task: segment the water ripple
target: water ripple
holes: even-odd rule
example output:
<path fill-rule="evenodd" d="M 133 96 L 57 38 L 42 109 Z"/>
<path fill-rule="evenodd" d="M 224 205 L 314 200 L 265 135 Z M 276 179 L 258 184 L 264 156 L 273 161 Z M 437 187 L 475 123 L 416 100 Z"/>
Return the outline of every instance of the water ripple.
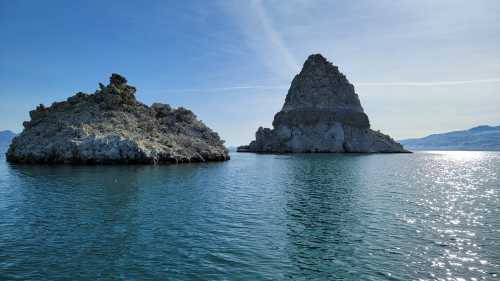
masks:
<path fill-rule="evenodd" d="M 129 166 L 113 167 L 56 166 L 24 166 L 8 165 L 0 158 L 0 280 L 113 280 L 117 279 L 206 280 L 500 280 L 500 152 L 435 152 L 405 155 L 269 155 L 233 154 L 231 162 L 160 167 Z"/>

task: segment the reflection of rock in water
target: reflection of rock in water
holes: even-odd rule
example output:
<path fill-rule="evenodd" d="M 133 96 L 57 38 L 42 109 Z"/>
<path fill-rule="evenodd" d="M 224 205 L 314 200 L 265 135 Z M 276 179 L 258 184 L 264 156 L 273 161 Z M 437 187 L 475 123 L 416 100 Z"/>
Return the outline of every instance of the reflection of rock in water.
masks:
<path fill-rule="evenodd" d="M 286 247 L 289 257 L 296 268 L 300 268 L 301 272 L 315 276 L 321 275 L 330 280 L 334 279 L 349 271 L 349 268 L 344 268 L 337 266 L 354 255 L 355 245 L 360 238 L 351 234 L 359 232 L 361 218 L 357 210 L 359 191 L 351 189 L 359 185 L 359 163 L 364 157 L 343 156 L 331 157 L 327 155 L 300 155 L 289 160 L 289 175 L 291 179 L 287 189 L 287 215 L 291 223 L 287 224 L 288 243 Z M 342 256 L 337 255 L 342 252 Z"/>
<path fill-rule="evenodd" d="M 162 265 L 178 262 L 169 260 L 167 252 L 180 259 L 182 255 L 176 252 L 181 239 L 193 226 L 183 221 L 187 218 L 200 219 L 199 209 L 191 207 L 191 192 L 179 192 L 189 187 L 186 183 L 195 186 L 203 186 L 202 181 L 206 180 L 207 169 L 217 169 L 222 163 L 188 164 L 180 166 L 145 166 L 141 165 L 121 166 L 25 165 L 7 164 L 8 173 L 16 183 L 16 194 L 21 194 L 22 198 L 15 201 L 19 204 L 7 210 L 18 213 L 12 217 L 22 217 L 12 227 L 24 236 L 20 241 L 28 241 L 17 250 L 26 249 L 32 251 L 40 246 L 57 249 L 51 256 L 57 256 L 56 260 L 47 258 L 46 252 L 30 252 L 30 259 L 17 261 L 16 266 L 22 268 L 24 262 L 35 263 L 43 267 L 50 267 L 53 272 L 71 273 L 75 277 L 84 268 L 93 270 L 82 275 L 91 280 L 111 279 L 124 273 L 124 269 L 130 270 L 136 266 L 135 262 L 139 259 L 145 264 L 161 263 Z M 181 187 L 169 197 L 169 189 Z M 83 268 L 78 267 L 80 260 L 86 262 Z M 186 260 L 180 260 L 179 264 L 187 264 Z M 8 212 L 1 215 L 9 216 Z M 141 277 L 148 276 L 146 272 Z"/>
<path fill-rule="evenodd" d="M 370 128 L 369 120 L 362 107 L 358 96 L 355 92 L 354 87 L 341 72 L 321 55 L 317 54 L 309 56 L 300 72 L 293 80 L 282 109 L 274 116 L 273 129 L 259 127 L 256 133 L 256 139 L 247 146 L 242 146 L 237 149 L 241 152 L 278 153 L 323 152 L 358 152 L 362 153 L 377 152 L 408 152 L 390 137 Z"/>
<path fill-rule="evenodd" d="M 130 247 L 137 244 L 140 233 L 140 212 L 136 207 L 140 196 L 140 184 L 146 181 L 154 167 L 150 166 L 123 166 L 119 167 L 105 166 L 56 166 L 10 165 L 11 174 L 19 174 L 16 180 L 20 181 L 19 188 L 23 198 L 18 211 L 24 215 L 19 228 L 27 228 L 22 233 L 28 236 L 23 240 L 49 247 L 53 244 L 64 243 L 73 249 L 58 253 L 58 263 L 54 264 L 46 260 L 45 253 L 34 253 L 29 257 L 43 265 L 49 263 L 51 267 L 61 267 L 59 272 L 78 272 L 80 268 L 70 268 L 62 261 L 76 259 L 86 260 L 86 267 L 97 269 L 92 274 L 108 276 L 117 276 L 109 262 L 118 263 L 130 252 Z M 46 224 L 47 220 L 55 223 Z M 96 258 L 102 256 L 107 259 Z M 75 266 L 75 262 L 69 264 Z"/>

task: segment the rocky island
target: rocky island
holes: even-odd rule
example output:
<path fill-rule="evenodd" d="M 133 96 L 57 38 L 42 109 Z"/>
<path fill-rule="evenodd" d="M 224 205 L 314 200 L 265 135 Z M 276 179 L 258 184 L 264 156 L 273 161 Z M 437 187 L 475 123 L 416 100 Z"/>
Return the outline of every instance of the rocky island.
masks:
<path fill-rule="evenodd" d="M 220 161 L 229 160 L 229 154 L 218 134 L 206 126 L 189 110 L 182 107 L 175 109 L 166 104 L 154 103 L 151 107 L 143 104 L 135 99 L 136 88 L 127 84 L 127 80 L 122 75 L 112 74 L 109 85 L 99 84 L 100 89 L 93 94 L 78 93 L 62 102 L 55 102 L 49 107 L 39 106 L 30 113 L 31 120 L 23 123 L 24 129 L 22 133 L 14 138 L 6 154 L 7 161 L 18 163 L 124 164 L 154 164 Z"/>
<path fill-rule="evenodd" d="M 238 147 L 238 152 L 277 153 L 351 152 L 356 153 L 398 153 L 409 152 L 387 135 L 371 129 L 368 117 L 364 111 L 354 87 L 340 71 L 338 67 L 329 62 L 320 54 L 310 55 L 305 62 L 301 71 L 293 80 L 281 111 L 274 116 L 273 129 L 259 127 L 255 135 L 256 139 L 248 145 Z"/>

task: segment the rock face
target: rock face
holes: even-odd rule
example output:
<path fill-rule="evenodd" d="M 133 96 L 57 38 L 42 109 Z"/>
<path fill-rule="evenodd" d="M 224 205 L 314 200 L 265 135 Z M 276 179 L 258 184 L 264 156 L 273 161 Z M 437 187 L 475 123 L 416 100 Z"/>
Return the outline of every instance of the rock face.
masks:
<path fill-rule="evenodd" d="M 357 152 L 361 153 L 384 152 L 408 152 L 398 143 L 388 136 L 371 129 L 368 117 L 363 110 L 358 96 L 355 92 L 354 87 L 338 69 L 319 54 L 309 56 L 305 63 L 302 70 L 293 80 L 282 109 L 274 116 L 273 129 L 259 127 L 256 133 L 256 139 L 248 145 L 239 147 L 238 152 L 279 153 L 328 152 Z"/>
<path fill-rule="evenodd" d="M 78 93 L 62 102 L 56 102 L 47 108 L 42 105 L 30 112 L 31 121 L 23 123 L 24 131 L 14 139 L 6 154 L 8 161 L 19 163 L 62 163 L 107 164 L 133 163 L 152 164 L 221 161 L 229 159 L 228 152 L 219 136 L 199 120 L 191 111 L 181 107 L 174 109 L 166 104 L 156 103 L 149 107 L 137 101 L 135 97 L 136 88 L 128 85 L 125 78 L 117 74 L 112 74 L 109 85 L 99 84 L 100 89 L 93 94 Z"/>

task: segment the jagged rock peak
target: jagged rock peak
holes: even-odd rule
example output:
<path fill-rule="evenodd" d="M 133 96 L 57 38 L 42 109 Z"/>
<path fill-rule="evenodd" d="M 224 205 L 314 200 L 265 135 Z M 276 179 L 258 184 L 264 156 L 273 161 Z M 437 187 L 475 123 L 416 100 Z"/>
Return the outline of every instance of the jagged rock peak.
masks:
<path fill-rule="evenodd" d="M 110 78 L 110 85 L 121 86 L 127 84 L 127 79 L 121 75 L 116 73 L 112 73 L 112 74 Z"/>
<path fill-rule="evenodd" d="M 333 70 L 337 70 L 338 72 L 338 67 L 334 65 L 326 59 L 323 55 L 319 54 L 311 54 L 306 60 L 303 65 L 303 70 L 317 69 L 318 67 L 322 67 L 323 69 L 327 69 L 329 68 Z"/>
<path fill-rule="evenodd" d="M 338 68 L 328 61 L 320 54 L 316 54 L 308 57 L 301 71 L 293 80 L 287 95 L 285 101 L 282 111 L 302 110 L 341 111 L 349 111 L 363 113 L 364 111 L 362 107 L 358 96 L 355 92 L 354 86 L 348 81 L 344 74 L 341 73 Z"/>
<path fill-rule="evenodd" d="M 306 60 L 303 65 L 302 71 L 298 75 L 317 75 L 319 74 L 328 75 L 331 79 L 334 78 L 341 80 L 340 81 L 349 83 L 344 74 L 340 72 L 338 67 L 326 59 L 323 55 L 319 54 L 311 54 Z"/>

